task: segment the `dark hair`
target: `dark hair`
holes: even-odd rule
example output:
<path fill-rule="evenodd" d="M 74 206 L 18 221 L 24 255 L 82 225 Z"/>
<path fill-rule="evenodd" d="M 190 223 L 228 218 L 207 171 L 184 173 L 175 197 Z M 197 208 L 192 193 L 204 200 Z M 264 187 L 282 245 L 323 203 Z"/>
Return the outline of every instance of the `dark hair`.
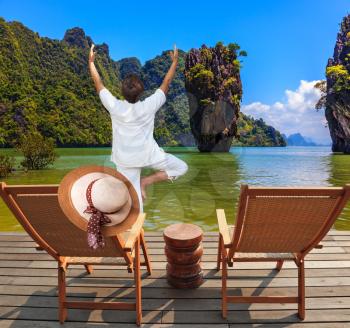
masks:
<path fill-rule="evenodd" d="M 135 103 L 139 100 L 139 96 L 141 95 L 144 90 L 144 86 L 143 83 L 137 75 L 133 74 L 130 74 L 126 76 L 122 82 L 122 94 L 127 101 L 131 103 Z"/>

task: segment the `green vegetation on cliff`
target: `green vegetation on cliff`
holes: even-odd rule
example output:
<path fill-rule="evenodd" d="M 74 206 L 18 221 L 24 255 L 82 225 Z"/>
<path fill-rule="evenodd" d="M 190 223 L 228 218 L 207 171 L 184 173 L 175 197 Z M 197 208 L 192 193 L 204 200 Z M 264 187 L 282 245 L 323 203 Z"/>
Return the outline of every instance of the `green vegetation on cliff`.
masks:
<path fill-rule="evenodd" d="M 237 124 L 242 96 L 242 85 L 240 75 L 241 63 L 239 59 L 239 54 L 247 52 L 236 53 L 241 47 L 235 43 L 231 43 L 226 46 L 220 41 L 214 47 L 210 47 L 203 45 L 199 48 L 194 48 L 190 50 L 186 57 L 185 72 L 185 83 L 186 89 L 189 93 L 190 122 L 192 132 L 198 145 L 198 150 L 206 152 L 225 152 L 229 151 L 234 138 L 238 136 Z"/>
<path fill-rule="evenodd" d="M 88 72 L 87 57 L 92 40 L 79 27 L 68 30 L 62 40 L 55 40 L 40 36 L 18 22 L 7 22 L 0 17 L 0 147 L 16 146 L 22 134 L 39 132 L 46 137 L 53 138 L 57 146 L 86 146 L 111 145 L 111 122 L 108 114 L 104 109 L 95 91 Z M 190 131 L 188 102 L 185 91 L 183 72 L 185 53 L 180 51 L 179 68 L 171 87 L 166 105 L 158 112 L 155 124 L 155 136 L 161 145 L 195 145 Z M 97 53 L 96 64 L 104 82 L 114 95 L 120 98 L 120 80 L 129 72 L 139 73 L 142 77 L 149 93 L 159 86 L 170 64 L 167 52 L 148 61 L 142 66 L 137 58 L 127 58 L 117 61 L 111 60 L 107 44 L 96 46 Z M 267 142 L 267 134 L 263 139 Z"/>
<path fill-rule="evenodd" d="M 17 22 L 7 23 L 1 18 L 0 26 L 0 145 L 15 145 L 22 134 L 33 131 L 38 131 L 48 137 L 52 137 L 57 145 L 109 145 L 111 133 L 110 119 L 102 107 L 91 82 L 87 68 L 87 60 L 88 48 L 91 40 L 87 38 L 82 30 L 77 28 L 67 31 L 64 40 L 60 41 L 43 38 Z M 116 63 L 109 58 L 107 45 L 98 46 L 97 66 L 106 84 L 114 94 L 119 94 L 120 86 Z"/>
<path fill-rule="evenodd" d="M 333 55 L 328 61 L 326 69 L 326 81 L 315 86 L 321 90 L 322 95 L 316 107 L 319 108 L 325 107 L 325 113 L 332 140 L 332 150 L 335 152 L 341 152 L 350 154 L 350 15 L 346 15 L 342 20 L 335 44 Z"/>
<path fill-rule="evenodd" d="M 189 115 L 188 102 L 184 82 L 184 65 L 186 53 L 179 49 L 179 60 L 178 67 L 167 96 L 167 102 L 157 114 L 155 124 L 155 137 L 161 144 L 172 145 L 194 145 L 194 141 L 191 132 L 189 122 Z M 157 56 L 153 59 L 146 62 L 142 69 L 142 77 L 145 83 L 145 87 L 149 90 L 149 94 L 159 87 L 167 71 L 171 64 L 171 60 L 167 51 L 165 51 L 159 56 Z"/>
<path fill-rule="evenodd" d="M 327 92 L 328 94 L 332 93 L 336 94 L 347 93 L 350 91 L 350 15 L 344 17 L 340 26 L 340 31 L 337 36 L 337 40 L 335 45 L 333 58 L 329 58 L 328 64 L 326 68 L 327 86 Z"/>
<path fill-rule="evenodd" d="M 333 91 L 335 92 L 339 92 L 347 90 L 350 90 L 350 74 L 346 67 L 342 65 L 333 65 L 335 66 L 330 66 L 326 68 L 326 77 L 334 81 L 333 87 Z"/>
<path fill-rule="evenodd" d="M 158 112 L 155 127 L 155 135 L 157 139 L 161 144 L 174 145 L 195 145 L 195 141 L 191 133 L 189 113 L 189 106 L 185 86 L 184 69 L 186 53 L 179 50 L 179 66 L 168 95 L 166 105 Z M 238 133 L 240 137 L 239 141 L 235 140 L 234 145 L 249 146 L 287 146 L 280 132 L 269 126 L 261 119 L 257 120 L 242 113 L 240 113 L 238 120 Z M 159 86 L 170 64 L 170 60 L 167 52 L 163 52 L 162 55 L 158 56 L 153 59 L 146 62 L 142 69 L 141 73 L 147 89 L 154 91 Z M 240 54 L 243 56 L 247 54 Z"/>
<path fill-rule="evenodd" d="M 242 113 L 240 113 L 238 123 L 239 139 L 233 141 L 233 145 L 242 146 L 252 146 L 269 147 L 278 145 L 281 146 L 286 146 L 286 142 L 281 133 L 271 126 L 267 125 L 262 119 L 254 119 L 253 117 L 245 115 Z"/>

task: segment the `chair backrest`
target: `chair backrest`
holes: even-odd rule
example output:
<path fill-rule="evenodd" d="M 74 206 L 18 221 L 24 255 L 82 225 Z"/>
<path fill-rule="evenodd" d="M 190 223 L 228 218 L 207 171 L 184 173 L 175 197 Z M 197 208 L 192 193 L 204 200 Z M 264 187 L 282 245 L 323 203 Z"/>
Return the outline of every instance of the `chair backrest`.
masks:
<path fill-rule="evenodd" d="M 87 238 L 86 233 L 72 224 L 62 211 L 59 205 L 57 193 L 58 189 L 58 185 L 7 185 L 2 181 L 0 188 L 0 195 L 28 234 L 42 247 L 51 255 L 57 259 L 61 256 L 90 257 L 123 257 L 124 253 L 116 237 L 105 237 L 106 244 L 104 248 L 95 250 L 90 249 L 87 244 Z"/>
<path fill-rule="evenodd" d="M 235 231 L 233 238 L 233 245 L 231 253 L 238 252 L 267 253 L 280 253 L 286 252 L 291 253 L 306 254 L 320 242 L 328 232 L 343 209 L 350 197 L 350 185 L 343 187 L 334 187 L 312 188 L 305 187 L 291 188 L 277 188 L 249 187 L 245 185 L 241 187 L 240 199 Z"/>

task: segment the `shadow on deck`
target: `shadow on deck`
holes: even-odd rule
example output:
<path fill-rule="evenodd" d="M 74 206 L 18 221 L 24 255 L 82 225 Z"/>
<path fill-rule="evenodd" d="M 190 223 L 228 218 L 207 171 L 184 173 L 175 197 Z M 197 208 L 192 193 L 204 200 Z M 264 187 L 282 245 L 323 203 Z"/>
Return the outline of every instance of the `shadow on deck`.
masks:
<path fill-rule="evenodd" d="M 200 288 L 192 290 L 180 290 L 170 287 L 166 281 L 165 272 L 166 261 L 163 250 L 164 246 L 161 232 L 148 232 L 146 236 L 154 270 L 152 277 L 143 276 L 142 300 L 143 310 L 143 326 L 148 327 L 281 327 L 350 327 L 350 233 L 332 230 L 322 243 L 325 247 L 313 250 L 306 258 L 306 319 L 301 323 L 296 314 L 296 304 L 230 304 L 228 319 L 224 320 L 221 316 L 220 272 L 215 272 L 217 240 L 217 233 L 206 233 L 204 239 L 204 254 L 202 259 L 205 281 Z M 28 235 L 19 233 L 0 233 L 0 328 L 47 327 L 63 327 L 72 328 L 113 326 L 126 328 L 135 326 L 135 313 L 131 311 L 95 310 L 69 310 L 67 322 L 62 326 L 57 322 L 57 275 L 56 262 L 44 252 L 35 250 L 35 245 Z M 228 283 L 230 295 L 297 295 L 297 271 L 293 263 L 286 263 L 279 274 L 274 269 L 275 263 L 237 263 L 229 272 L 230 278 Z M 83 267 L 78 266 L 68 270 L 68 296 L 72 299 L 109 301 L 115 298 L 133 301 L 134 295 L 132 276 L 122 267 L 96 266 L 92 275 L 87 275 Z"/>

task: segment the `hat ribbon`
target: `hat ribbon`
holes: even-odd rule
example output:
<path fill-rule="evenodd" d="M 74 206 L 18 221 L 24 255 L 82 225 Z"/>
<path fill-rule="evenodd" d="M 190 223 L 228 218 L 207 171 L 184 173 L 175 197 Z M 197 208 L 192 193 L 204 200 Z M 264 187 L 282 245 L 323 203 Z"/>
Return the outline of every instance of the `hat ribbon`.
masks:
<path fill-rule="evenodd" d="M 111 223 L 110 218 L 105 214 L 113 214 L 119 211 L 111 212 L 103 212 L 97 209 L 94 205 L 92 201 L 91 193 L 93 184 L 99 179 L 91 181 L 86 190 L 86 199 L 88 203 L 87 207 L 83 212 L 91 214 L 90 218 L 88 222 L 87 232 L 87 236 L 88 246 L 93 249 L 102 248 L 105 246 L 105 241 L 103 235 L 101 231 L 101 227 L 107 223 Z"/>

